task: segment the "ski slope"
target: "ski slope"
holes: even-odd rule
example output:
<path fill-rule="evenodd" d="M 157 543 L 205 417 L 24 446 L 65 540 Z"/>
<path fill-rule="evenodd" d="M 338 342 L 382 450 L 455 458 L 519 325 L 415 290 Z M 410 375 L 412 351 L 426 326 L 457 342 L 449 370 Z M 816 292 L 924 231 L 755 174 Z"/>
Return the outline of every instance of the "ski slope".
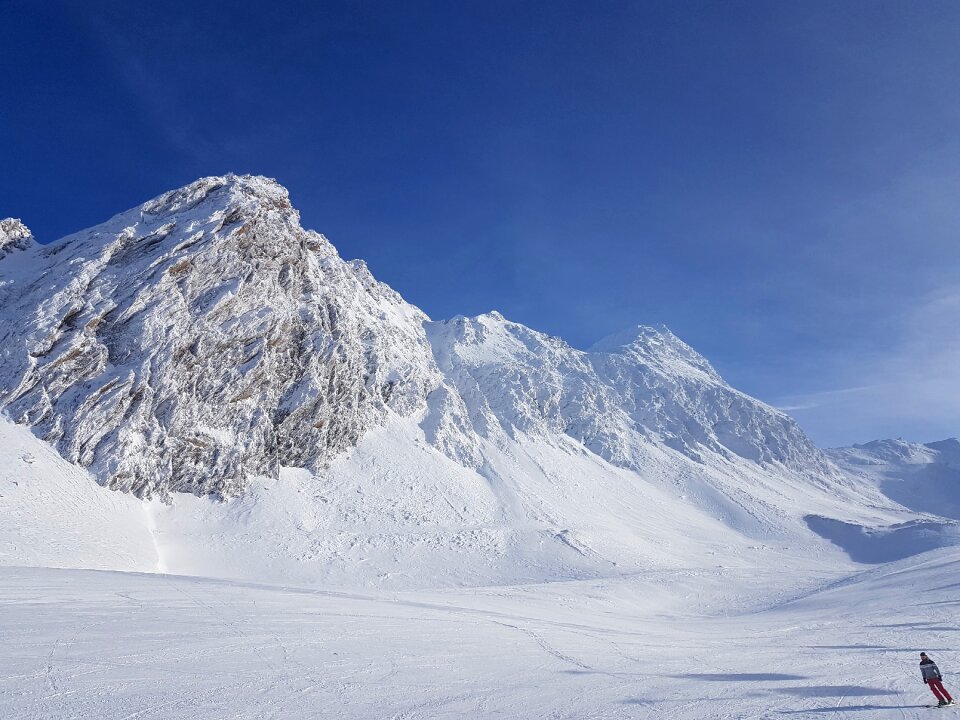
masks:
<path fill-rule="evenodd" d="M 673 718 L 677 719 L 806 717 L 925 718 L 932 696 L 920 682 L 916 656 L 922 648 L 940 662 L 948 689 L 956 689 L 957 581 L 960 552 L 947 548 L 907 562 L 841 578 L 819 573 L 793 579 L 809 587 L 792 598 L 772 598 L 765 589 L 781 583 L 768 573 L 719 570 L 711 572 L 657 572 L 616 579 L 527 586 L 406 593 L 340 593 L 158 575 L 24 568 L 0 568 L 0 623 L 5 648 L 0 657 L 0 716 L 28 720 L 87 717 L 108 720 L 214 718 Z"/>

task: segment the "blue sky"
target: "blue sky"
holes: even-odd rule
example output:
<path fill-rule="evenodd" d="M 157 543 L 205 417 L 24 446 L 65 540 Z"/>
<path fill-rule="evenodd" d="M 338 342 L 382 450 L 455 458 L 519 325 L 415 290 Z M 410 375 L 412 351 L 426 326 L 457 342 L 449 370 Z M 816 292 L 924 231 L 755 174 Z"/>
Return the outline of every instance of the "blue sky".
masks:
<path fill-rule="evenodd" d="M 346 257 L 364 257 L 375 274 L 435 318 L 499 309 L 507 317 L 563 337 L 579 348 L 628 325 L 665 323 L 713 362 L 734 386 L 789 410 L 820 445 L 835 445 L 893 436 L 927 441 L 960 433 L 960 2 L 583 2 L 45 3 L 0 1 L 0 75 L 2 79 L 0 216 L 21 217 L 41 240 L 53 240 L 203 175 L 246 171 L 275 177 L 288 187 L 305 224 L 326 234 Z"/>

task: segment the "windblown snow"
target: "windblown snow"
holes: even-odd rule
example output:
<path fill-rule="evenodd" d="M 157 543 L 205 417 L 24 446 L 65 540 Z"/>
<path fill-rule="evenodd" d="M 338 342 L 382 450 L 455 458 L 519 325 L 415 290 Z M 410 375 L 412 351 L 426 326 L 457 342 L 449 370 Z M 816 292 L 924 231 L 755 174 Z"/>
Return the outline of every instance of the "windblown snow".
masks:
<path fill-rule="evenodd" d="M 956 440 L 920 445 L 892 440 L 822 452 L 789 416 L 729 386 L 703 357 L 664 327 L 636 326 L 583 350 L 493 313 L 435 322 L 374 277 L 361 261 L 344 261 L 323 235 L 302 228 L 285 188 L 263 177 L 207 177 L 52 244 L 40 245 L 20 220 L 0 221 L 0 408 L 0 593 L 8 610 L 0 622 L 10 650 L 0 661 L 0 710 L 12 717 L 270 717 L 284 707 L 284 717 L 759 717 L 850 709 L 875 717 L 912 717 L 898 654 L 921 646 L 945 652 L 953 609 L 944 577 L 960 560 L 960 445 Z M 912 640 L 895 613 L 910 598 L 893 578 L 908 578 L 940 605 L 907 618 L 929 643 Z M 175 696 L 144 678 L 183 677 Z M 33 609 L 38 594 L 52 605 Z M 865 663 L 869 647 L 884 649 Z"/>

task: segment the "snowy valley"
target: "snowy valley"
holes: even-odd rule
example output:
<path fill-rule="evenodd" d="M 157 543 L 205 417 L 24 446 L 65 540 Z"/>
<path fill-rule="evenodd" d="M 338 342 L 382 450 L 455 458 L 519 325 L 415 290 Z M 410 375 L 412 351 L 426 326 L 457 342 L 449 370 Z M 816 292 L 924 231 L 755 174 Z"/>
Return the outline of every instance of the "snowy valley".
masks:
<path fill-rule="evenodd" d="M 38 244 L 20 221 L 0 222 L 0 596 L 5 604 L 0 713 L 17 718 L 515 717 L 602 718 L 914 717 L 930 702 L 912 657 L 923 648 L 958 668 L 955 578 L 960 557 L 960 443 L 955 439 L 923 445 L 888 440 L 822 452 L 788 415 L 730 387 L 703 357 L 664 327 L 634 327 L 582 350 L 494 313 L 436 322 L 371 275 L 364 262 L 343 260 L 325 237 L 303 227 L 284 187 L 266 178 L 234 175 L 201 179 L 52 244 Z"/>

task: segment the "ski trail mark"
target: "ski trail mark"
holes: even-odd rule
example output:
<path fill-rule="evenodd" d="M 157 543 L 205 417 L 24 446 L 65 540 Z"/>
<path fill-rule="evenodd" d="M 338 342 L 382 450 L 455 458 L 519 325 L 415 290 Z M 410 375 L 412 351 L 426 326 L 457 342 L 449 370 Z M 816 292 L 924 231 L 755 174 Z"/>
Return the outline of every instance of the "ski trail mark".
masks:
<path fill-rule="evenodd" d="M 558 650 L 552 646 L 541 636 L 532 630 L 494 620 L 493 622 L 499 625 L 517 630 L 536 642 L 546 653 L 561 661 L 572 665 L 580 669 L 585 670 L 592 671 L 594 668 Z"/>
<path fill-rule="evenodd" d="M 164 557 L 158 539 L 158 531 L 154 514 L 151 504 L 154 501 L 143 501 L 143 507 L 146 518 L 146 526 L 151 538 L 157 558 L 156 573 L 165 574 L 169 571 Z"/>

